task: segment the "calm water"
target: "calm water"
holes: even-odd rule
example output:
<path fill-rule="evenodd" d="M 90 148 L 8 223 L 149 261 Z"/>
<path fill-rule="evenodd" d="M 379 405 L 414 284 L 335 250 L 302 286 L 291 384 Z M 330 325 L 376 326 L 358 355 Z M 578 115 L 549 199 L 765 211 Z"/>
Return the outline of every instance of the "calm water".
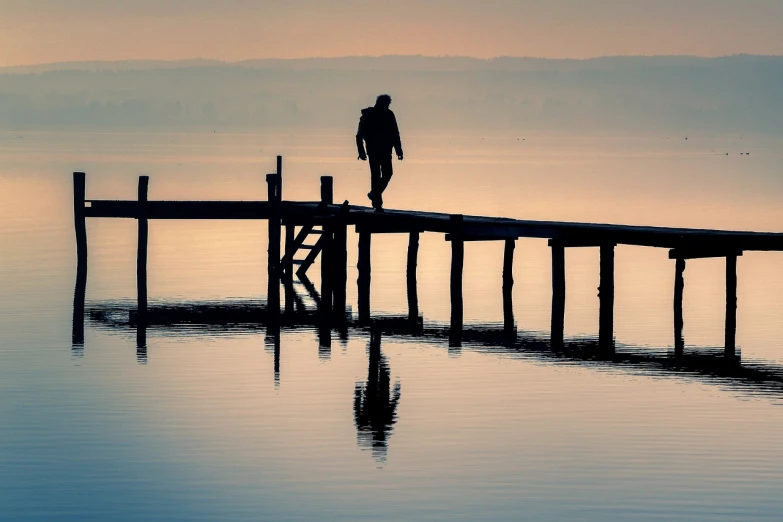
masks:
<path fill-rule="evenodd" d="M 617 247 L 615 330 L 619 354 L 630 354 L 625 364 L 556 357 L 541 348 L 469 343 L 456 351 L 440 340 L 383 335 L 380 359 L 369 360 L 370 332 L 353 329 L 326 350 L 311 329 L 285 330 L 281 338 L 279 379 L 275 379 L 273 351 L 261 328 L 150 328 L 146 355 L 137 354 L 134 329 L 88 318 L 83 350 L 70 346 L 75 263 L 70 172 L 87 171 L 87 198 L 135 198 L 137 175 L 150 174 L 150 199 L 265 199 L 264 174 L 274 169 L 274 155 L 285 155 L 285 199 L 318 199 L 318 176 L 335 176 L 335 199 L 364 204 L 368 187 L 366 164 L 355 161 L 350 129 L 344 135 L 293 135 L 25 132 L 0 135 L 0 520 L 780 520 L 783 479 L 783 386 L 758 378 L 726 378 L 665 370 L 651 357 L 664 357 L 673 349 L 671 307 L 674 267 L 664 250 Z M 574 136 L 443 136 L 407 136 L 405 156 L 385 197 L 387 206 L 524 218 L 783 231 L 783 138 L 757 136 L 667 136 L 587 138 Z M 266 292 L 266 222 L 170 222 L 150 224 L 149 295 L 155 303 L 259 300 Z M 739 261 L 738 341 L 744 364 L 775 378 L 783 373 L 783 253 L 746 253 Z M 136 223 L 131 220 L 89 220 L 90 256 L 87 309 L 120 307 L 119 323 L 134 304 Z M 723 261 L 699 260 L 687 263 L 685 299 L 686 351 L 703 354 L 723 345 Z M 520 337 L 546 339 L 550 319 L 550 259 L 545 240 L 519 240 L 516 253 L 514 299 Z M 465 248 L 465 324 L 497 324 L 502 320 L 500 243 L 471 243 Z M 598 328 L 598 255 L 595 248 L 567 251 L 566 337 L 594 337 Z M 375 315 L 405 315 L 405 235 L 373 237 L 372 308 Z M 439 235 L 423 235 L 420 249 L 419 300 L 426 327 L 448 321 L 449 245 Z M 356 235 L 350 233 L 349 281 L 356 280 Z M 349 284 L 349 303 L 356 309 L 356 288 Z M 377 388 L 385 408 L 372 400 Z"/>

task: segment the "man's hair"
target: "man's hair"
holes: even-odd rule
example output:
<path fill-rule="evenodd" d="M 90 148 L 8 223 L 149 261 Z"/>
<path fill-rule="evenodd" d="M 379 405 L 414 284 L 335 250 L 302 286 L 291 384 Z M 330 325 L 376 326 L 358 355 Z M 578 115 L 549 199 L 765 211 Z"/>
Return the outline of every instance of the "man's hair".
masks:
<path fill-rule="evenodd" d="M 390 105 L 392 101 L 391 96 L 387 94 L 382 94 L 377 97 L 376 102 L 376 106 L 380 106 L 388 108 Z"/>

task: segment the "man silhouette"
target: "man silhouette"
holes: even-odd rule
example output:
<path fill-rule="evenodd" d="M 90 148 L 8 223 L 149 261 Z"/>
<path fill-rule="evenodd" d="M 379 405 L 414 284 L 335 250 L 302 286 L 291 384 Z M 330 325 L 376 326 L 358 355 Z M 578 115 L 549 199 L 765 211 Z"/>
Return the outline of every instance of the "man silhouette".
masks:
<path fill-rule="evenodd" d="M 395 151 L 399 160 L 403 160 L 403 154 L 398 126 L 393 112 L 389 108 L 392 99 L 387 93 L 378 96 L 374 107 L 368 107 L 362 110 L 356 137 L 359 159 L 365 161 L 369 158 L 371 178 L 371 190 L 367 195 L 376 211 L 383 211 L 383 203 L 382 194 L 386 188 L 393 174 L 391 150 Z"/>

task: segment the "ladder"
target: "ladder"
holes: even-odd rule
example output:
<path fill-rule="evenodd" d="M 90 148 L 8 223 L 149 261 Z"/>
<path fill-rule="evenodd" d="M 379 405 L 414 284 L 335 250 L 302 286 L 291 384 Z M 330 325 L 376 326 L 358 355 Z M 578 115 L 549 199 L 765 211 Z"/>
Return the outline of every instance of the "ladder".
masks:
<path fill-rule="evenodd" d="M 314 263 L 318 256 L 323 251 L 324 235 L 323 225 L 307 224 L 302 226 L 293 241 L 286 251 L 281 261 L 281 268 L 290 276 L 293 269 L 297 266 L 296 273 L 300 277 L 305 275 L 310 266 Z M 307 255 L 303 258 L 297 259 L 295 256 L 301 251 L 306 251 Z M 313 243 L 305 243 L 306 239 L 318 237 Z"/>

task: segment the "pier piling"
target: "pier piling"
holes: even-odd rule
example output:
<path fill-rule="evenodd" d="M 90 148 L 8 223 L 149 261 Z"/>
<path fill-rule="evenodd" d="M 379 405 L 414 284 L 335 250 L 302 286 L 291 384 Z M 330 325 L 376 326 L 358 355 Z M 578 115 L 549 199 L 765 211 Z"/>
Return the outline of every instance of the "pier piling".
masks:
<path fill-rule="evenodd" d="M 737 255 L 728 255 L 726 258 L 726 309 L 725 332 L 725 357 L 734 359 L 736 351 L 735 343 L 736 331 L 737 307 Z"/>
<path fill-rule="evenodd" d="M 514 334 L 516 329 L 514 323 L 513 300 L 512 292 L 514 283 L 513 274 L 513 262 L 516 239 L 505 239 L 504 258 L 502 277 L 503 313 L 504 313 L 504 332 L 508 335 Z"/>
<path fill-rule="evenodd" d="M 142 347 L 146 346 L 146 331 L 148 302 L 147 287 L 148 230 L 148 217 L 147 209 L 149 176 L 140 176 L 138 184 L 137 214 L 138 228 L 137 267 L 137 305 L 138 315 L 137 346 Z"/>
<path fill-rule="evenodd" d="M 451 300 L 450 346 L 460 346 L 461 342 L 463 323 L 463 277 L 464 255 L 464 244 L 463 223 L 464 219 L 462 215 L 451 215 L 450 220 L 452 253 L 451 264 L 450 290 Z"/>
<path fill-rule="evenodd" d="M 684 344 L 683 329 L 684 325 L 683 312 L 684 272 L 686 268 L 686 260 L 682 258 L 677 258 L 675 266 L 674 297 L 673 303 L 674 311 L 674 332 L 675 356 L 680 357 L 684 354 Z"/>
<path fill-rule="evenodd" d="M 558 348 L 563 347 L 565 308 L 566 287 L 565 276 L 565 247 L 561 242 L 551 239 L 550 244 L 552 255 L 552 293 L 551 338 L 551 346 Z"/>
<path fill-rule="evenodd" d="M 599 346 L 605 350 L 612 350 L 614 346 L 614 324 L 613 320 L 614 302 L 614 244 L 605 244 L 600 246 L 600 267 L 599 300 Z"/>
<path fill-rule="evenodd" d="M 280 311 L 280 259 L 281 223 L 281 189 L 282 181 L 280 173 L 266 175 L 268 194 L 268 206 L 269 210 L 268 227 L 268 268 L 267 319 L 268 325 L 274 328 L 279 327 Z"/>
<path fill-rule="evenodd" d="M 76 282 L 74 292 L 74 306 L 72 322 L 72 343 L 74 347 L 82 347 L 84 343 L 84 306 L 86 294 L 87 264 L 87 241 L 85 207 L 86 185 L 86 175 L 82 172 L 73 172 L 73 200 L 75 233 L 77 250 L 77 259 Z"/>
<path fill-rule="evenodd" d="M 358 298 L 359 320 L 360 324 L 368 324 L 370 321 L 370 299 L 371 277 L 371 233 L 367 231 L 359 231 L 358 254 L 358 259 L 357 263 L 358 277 L 357 281 L 358 287 Z"/>
<path fill-rule="evenodd" d="M 415 325 L 418 321 L 419 310 L 418 307 L 417 277 L 417 264 L 419 245 L 419 232 L 411 232 L 409 235 L 409 241 L 407 255 L 407 261 L 406 278 L 407 286 L 408 316 L 410 321 Z"/>

